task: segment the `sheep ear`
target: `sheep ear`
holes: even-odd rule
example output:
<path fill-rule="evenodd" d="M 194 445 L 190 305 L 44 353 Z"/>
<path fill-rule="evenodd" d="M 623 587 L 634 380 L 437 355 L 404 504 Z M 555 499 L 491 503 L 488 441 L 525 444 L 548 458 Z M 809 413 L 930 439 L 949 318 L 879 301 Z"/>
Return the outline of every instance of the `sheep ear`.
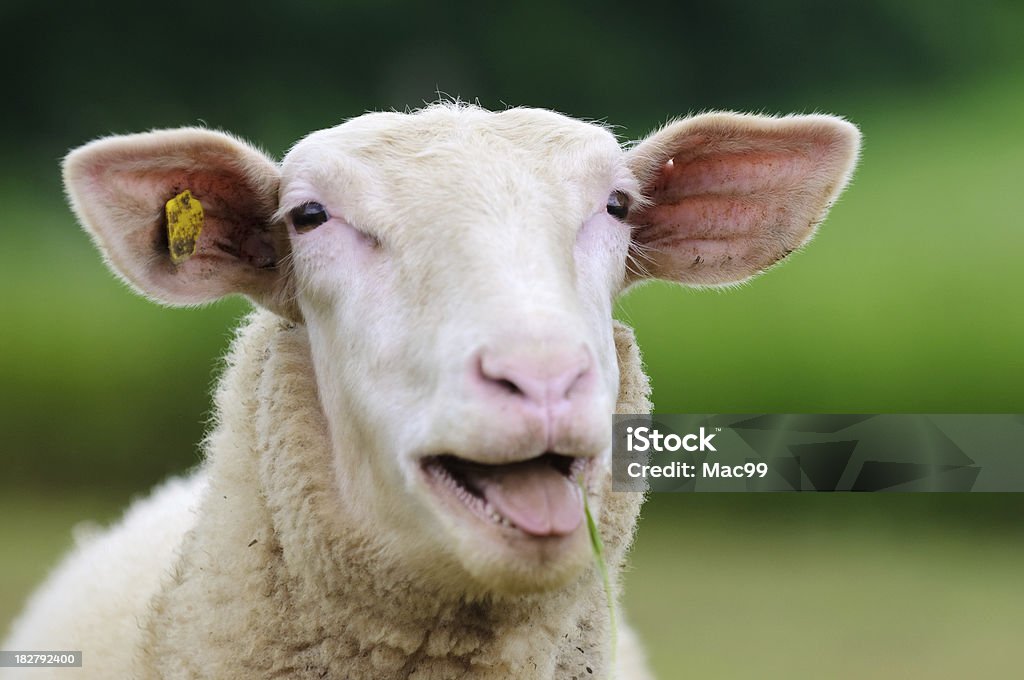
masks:
<path fill-rule="evenodd" d="M 275 301 L 286 299 L 284 278 L 278 266 L 289 247 L 284 226 L 274 222 L 280 176 L 278 166 L 262 152 L 227 134 L 194 127 L 99 139 L 73 151 L 64 159 L 64 182 L 75 213 L 105 257 L 110 268 L 140 292 L 163 303 L 181 305 L 204 303 L 232 293 L 242 293 L 271 308 L 280 307 Z M 176 231 L 169 237 L 169 221 Z"/>
<path fill-rule="evenodd" d="M 855 126 L 838 118 L 822 115 L 771 117 L 728 113 L 710 113 L 678 121 L 649 136 L 628 153 L 627 162 L 640 182 L 648 204 L 637 209 L 630 220 L 634 226 L 632 253 L 635 263 L 651 277 L 671 280 L 689 285 L 719 285 L 740 282 L 761 272 L 807 242 L 849 180 L 857 159 L 861 135 Z"/>

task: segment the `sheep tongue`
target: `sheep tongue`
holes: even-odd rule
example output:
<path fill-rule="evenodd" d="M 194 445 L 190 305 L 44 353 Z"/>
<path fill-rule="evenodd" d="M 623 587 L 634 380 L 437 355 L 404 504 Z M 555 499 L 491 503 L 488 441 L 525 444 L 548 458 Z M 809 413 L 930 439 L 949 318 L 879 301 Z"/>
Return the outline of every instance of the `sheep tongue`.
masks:
<path fill-rule="evenodd" d="M 477 467 L 470 476 L 485 498 L 495 509 L 525 533 L 535 536 L 559 536 L 571 534 L 583 521 L 583 505 L 581 491 L 577 484 L 542 459 L 492 467 Z"/>

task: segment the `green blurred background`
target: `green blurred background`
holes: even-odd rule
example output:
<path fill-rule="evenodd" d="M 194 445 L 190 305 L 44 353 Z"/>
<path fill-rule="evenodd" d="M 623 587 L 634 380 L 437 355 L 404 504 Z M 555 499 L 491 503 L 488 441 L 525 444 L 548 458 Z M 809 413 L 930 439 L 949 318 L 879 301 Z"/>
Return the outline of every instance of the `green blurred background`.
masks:
<path fill-rule="evenodd" d="M 649 3 L 634 8 L 604 0 L 575 5 L 528 1 L 495 7 L 464 1 L 436 3 L 300 0 L 281 4 L 181 2 L 161 6 L 109 0 L 99 10 L 83 5 L 8 0 L 0 5 L 0 57 L 4 66 L 0 140 L 0 287 L 4 298 L 0 349 L 0 632 L 66 547 L 75 521 L 113 519 L 122 505 L 163 477 L 195 464 L 209 409 L 208 391 L 243 303 L 235 299 L 201 310 L 163 310 L 133 296 L 109 274 L 64 205 L 57 162 L 68 149 L 99 135 L 201 123 L 239 133 L 279 156 L 301 135 L 368 110 L 415 107 L 447 94 L 487 106 L 532 105 L 616 124 L 623 139 L 636 139 L 670 117 L 708 109 L 840 113 L 863 128 L 866 148 L 854 182 L 807 251 L 749 285 L 723 292 L 700 292 L 653 284 L 629 294 L 618 315 L 637 328 L 661 412 L 1024 412 L 1024 190 L 1024 2 L 984 0 L 971 4 L 912 1 Z M 1024 630 L 1022 495 L 658 495 L 648 504 L 627 582 L 627 606 L 661 677 L 786 678 L 1014 677 L 1020 674 L 1019 646 Z"/>

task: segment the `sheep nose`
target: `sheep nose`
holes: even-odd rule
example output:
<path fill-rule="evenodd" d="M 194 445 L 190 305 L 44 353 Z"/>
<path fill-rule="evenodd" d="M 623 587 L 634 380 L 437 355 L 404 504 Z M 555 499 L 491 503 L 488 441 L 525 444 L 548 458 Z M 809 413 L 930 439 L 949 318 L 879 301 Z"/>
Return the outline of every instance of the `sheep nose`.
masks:
<path fill-rule="evenodd" d="M 551 416 L 562 411 L 570 410 L 586 401 L 593 393 L 596 381 L 591 352 L 584 344 L 577 349 L 545 352 L 539 356 L 523 352 L 502 352 L 485 349 L 480 353 L 476 368 L 476 381 L 484 394 L 492 403 L 499 402 L 505 405 L 513 404 Z"/>

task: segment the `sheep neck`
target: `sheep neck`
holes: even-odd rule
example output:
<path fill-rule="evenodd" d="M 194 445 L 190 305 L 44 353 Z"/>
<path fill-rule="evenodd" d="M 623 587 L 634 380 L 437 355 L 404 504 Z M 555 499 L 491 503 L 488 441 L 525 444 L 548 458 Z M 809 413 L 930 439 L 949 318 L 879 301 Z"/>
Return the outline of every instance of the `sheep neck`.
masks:
<path fill-rule="evenodd" d="M 180 651 L 201 643 L 221 652 L 219 666 L 206 658 L 194 675 L 217 677 L 416 677 L 417 672 L 455 678 L 468 673 L 480 678 L 602 677 L 606 674 L 607 614 L 600 582 L 591 571 L 558 592 L 517 598 L 454 597 L 422 584 L 407 563 L 390 558 L 371 534 L 343 524 L 331 481 L 331 450 L 318 400 L 305 329 L 265 312 L 255 312 L 235 342 L 217 396 L 218 425 L 207 441 L 209 486 L 195 530 L 187 537 L 174 580 L 154 603 L 148 659 L 154 667 L 190 667 Z M 621 494 L 600 517 L 610 568 L 617 573 L 632 534 L 641 499 L 638 494 Z M 646 380 L 629 329 L 615 329 L 622 375 L 619 407 L 639 412 L 649 409 Z M 170 623 L 196 614 L 204 611 L 202 625 L 177 626 Z M 252 640 L 241 664 L 235 640 Z"/>

